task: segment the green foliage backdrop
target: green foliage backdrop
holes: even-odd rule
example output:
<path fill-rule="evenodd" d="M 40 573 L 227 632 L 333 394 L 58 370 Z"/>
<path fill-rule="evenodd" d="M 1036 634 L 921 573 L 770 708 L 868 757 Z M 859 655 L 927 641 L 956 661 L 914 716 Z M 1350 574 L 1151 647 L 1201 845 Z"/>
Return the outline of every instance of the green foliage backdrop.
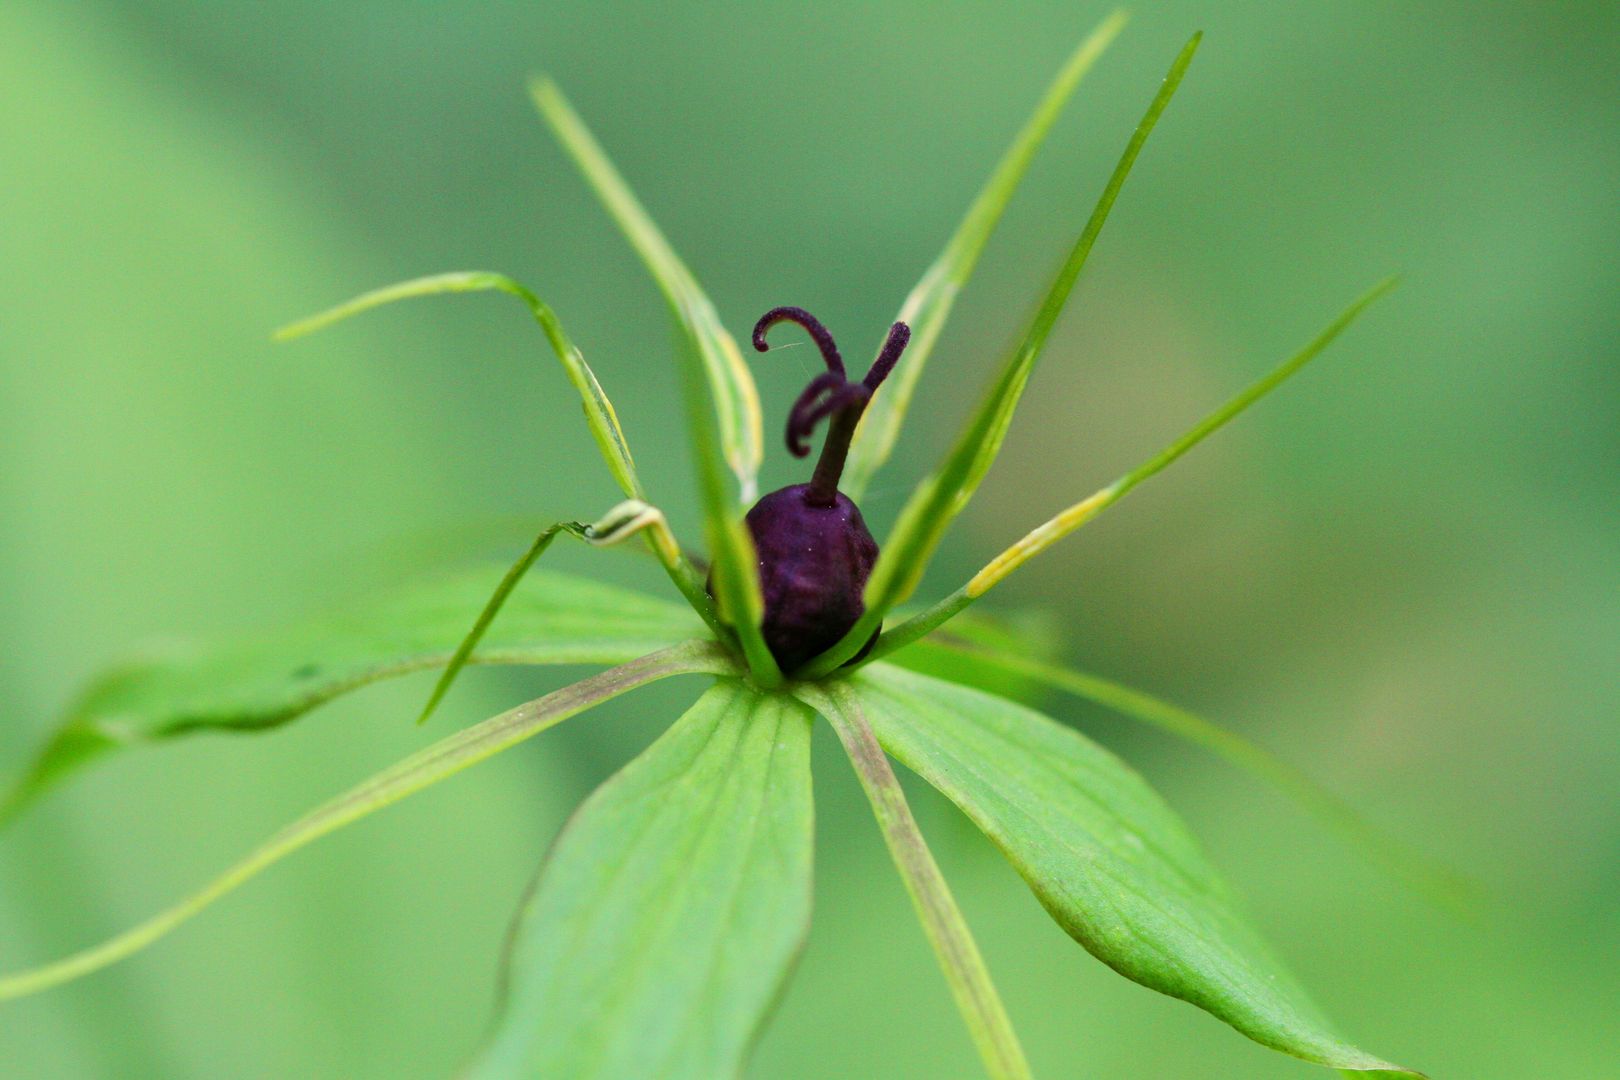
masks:
<path fill-rule="evenodd" d="M 948 589 L 1028 527 L 1123 471 L 1305 339 L 1343 299 L 1395 269 L 1405 285 L 1313 371 L 993 598 L 1055 615 L 1068 657 L 1217 716 L 1321 776 L 1380 822 L 1479 877 L 1489 896 L 1478 925 L 1459 924 L 1382 878 L 1291 806 L 1191 748 L 1061 700 L 1049 708 L 1137 763 L 1193 827 L 1318 999 L 1357 1037 L 1440 1078 L 1595 1077 L 1612 1067 L 1620 926 L 1620 611 L 1617 277 L 1620 100 L 1611 91 L 1620 21 L 1611 5 L 1181 4 L 1144 5 L 1059 123 L 937 350 L 896 462 L 862 502 L 882 535 L 914 476 L 937 458 L 1076 231 L 1165 60 L 1193 28 L 1208 31 L 1200 60 L 1122 198 L 993 475 L 936 567 Z M 287 621 L 459 557 L 517 550 L 538 522 L 596 515 L 617 495 L 578 422 L 578 402 L 522 311 L 505 298 L 422 302 L 286 347 L 269 343 L 271 328 L 368 286 L 449 267 L 496 267 L 532 283 L 554 305 L 640 438 L 642 478 L 690 536 L 697 502 L 678 440 L 677 386 L 663 302 L 534 117 L 524 86 L 541 69 L 559 78 L 738 332 L 771 304 L 804 303 L 851 341 L 875 340 L 1063 55 L 1105 11 L 1071 4 L 486 4 L 13 0 L 0 16 L 0 766 L 18 765 L 85 677 L 143 639 L 240 633 Z M 312 848 L 127 966 L 0 1010 L 7 1073 L 26 1077 L 443 1076 L 467 1058 L 489 1009 L 501 936 L 525 879 L 569 808 L 671 720 L 681 692 L 654 687 Z M 341 701 L 306 725 L 261 739 L 205 738 L 120 760 L 51 797 L 0 840 L 0 965 L 9 970 L 103 938 L 189 890 L 282 822 L 430 738 L 411 723 L 431 681 L 425 675 Z M 897 1076 L 972 1075 L 972 1051 L 834 739 L 817 731 L 817 919 L 800 974 L 753 1064 L 758 1077 Z M 1112 974 L 1068 944 L 1010 870 L 944 800 L 915 787 L 913 799 L 1043 1075 L 1280 1077 L 1313 1075 Z M 570 674 L 475 671 L 434 721 L 439 734 L 569 679 Z M 804 349 L 756 360 L 771 432 L 813 362 Z M 656 567 L 571 546 L 555 560 L 658 588 Z M 795 476 L 771 439 L 763 486 Z"/>

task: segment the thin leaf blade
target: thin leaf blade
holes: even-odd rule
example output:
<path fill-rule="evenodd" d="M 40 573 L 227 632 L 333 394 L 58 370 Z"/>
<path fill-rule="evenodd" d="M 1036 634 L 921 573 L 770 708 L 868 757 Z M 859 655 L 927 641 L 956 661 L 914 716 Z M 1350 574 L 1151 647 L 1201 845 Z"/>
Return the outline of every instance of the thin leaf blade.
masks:
<path fill-rule="evenodd" d="M 1037 707 L 1053 693 L 1049 682 L 1001 661 L 1008 656 L 1024 657 L 1035 663 L 1054 663 L 1061 656 L 1062 627 L 1035 611 L 1008 616 L 988 615 L 976 610 L 967 612 L 930 634 L 884 655 L 883 659 L 909 670 L 971 687 Z"/>
<path fill-rule="evenodd" d="M 735 680 L 724 680 L 708 692 L 655 744 L 595 792 L 576 812 L 549 853 L 516 925 L 508 957 L 502 1005 L 491 1039 L 467 1075 L 478 1080 L 541 1076 L 577 1078 L 659 1077 L 663 1080 L 716 1080 L 737 1075 L 802 946 L 810 917 L 813 819 L 809 760 L 810 709 L 782 695 L 761 695 Z"/>
<path fill-rule="evenodd" d="M 561 531 L 571 528 L 583 535 L 584 527 L 576 523 L 556 523 L 545 528 L 505 574 L 479 614 L 473 625 L 450 656 L 417 720 L 418 725 L 426 723 L 443 699 L 487 632 L 490 625 L 505 605 L 512 592 Z"/>
<path fill-rule="evenodd" d="M 962 591 L 968 600 L 977 599 L 1030 559 L 1068 536 L 1124 497 L 1137 486 L 1168 467 L 1188 451 L 1284 383 L 1327 349 L 1367 308 L 1399 285 L 1398 277 L 1388 277 L 1368 290 L 1295 354 L 1213 411 L 1157 454 L 1078 503 L 1071 505 L 1034 529 L 994 559 L 969 581 Z"/>
<path fill-rule="evenodd" d="M 608 670 L 449 736 L 376 775 L 287 826 L 209 884 L 160 914 L 101 944 L 42 967 L 0 977 L 0 1001 L 30 995 L 97 971 L 144 949 L 277 862 L 314 841 L 501 752 L 576 714 L 642 685 L 676 675 L 698 673 L 735 675 L 736 664 L 713 642 L 695 640 Z"/>
<path fill-rule="evenodd" d="M 501 571 L 481 568 L 422 583 L 343 613 L 313 620 L 270 637 L 218 648 L 170 648 L 111 672 L 92 685 L 0 805 L 0 825 L 71 774 L 115 750 L 168 739 L 205 729 L 256 730 L 287 723 L 332 699 L 378 681 L 447 664 Z M 535 572 L 514 589 L 505 609 L 467 660 L 476 664 L 617 664 L 705 633 L 703 625 L 688 609 L 625 590 L 558 573 Z"/>
<path fill-rule="evenodd" d="M 1179 53 L 1125 149 L 1079 237 L 1049 289 L 1018 349 L 1008 359 L 942 465 L 920 483 L 903 509 L 865 588 L 865 614 L 837 645 L 805 668 L 808 676 L 826 676 L 853 657 L 881 623 L 886 613 L 913 593 L 950 522 L 960 513 L 995 460 L 1030 376 L 1138 156 L 1180 84 L 1202 37 L 1195 33 Z"/>
<path fill-rule="evenodd" d="M 881 565 L 875 570 L 867 596 L 868 605 L 890 606 L 910 595 L 946 526 L 965 506 L 997 456 L 1029 378 L 1143 146 L 1174 95 L 1201 39 L 1196 34 L 1179 54 L 1137 128 L 1084 229 L 1039 308 L 1022 344 L 1010 359 L 945 464 L 904 509 L 889 546 L 895 553 L 886 572 Z"/>
<path fill-rule="evenodd" d="M 1055 545 L 1129 494 L 1135 487 L 1168 467 L 1199 443 L 1273 391 L 1317 357 L 1372 304 L 1396 286 L 1399 278 L 1391 277 L 1375 285 L 1290 358 L 1217 408 L 1162 450 L 1111 483 L 1039 525 L 984 566 L 965 585 L 923 610 L 888 627 L 863 662 L 869 662 L 913 646 L 952 620 L 1026 562 Z"/>
<path fill-rule="evenodd" d="M 724 327 L 713 304 L 641 204 L 593 134 L 551 79 L 536 79 L 530 86 L 533 102 L 558 141 L 632 245 L 666 297 L 677 320 L 697 350 L 718 420 L 720 446 L 741 487 L 741 502 L 750 504 L 757 495 L 757 475 L 763 452 L 761 410 L 756 385 L 734 339 Z"/>
<path fill-rule="evenodd" d="M 525 285 L 503 274 L 484 271 L 459 271 L 426 276 L 372 290 L 318 314 L 278 329 L 274 339 L 283 341 L 301 337 L 377 307 L 406 299 L 442 294 L 487 291 L 501 291 L 522 300 L 544 332 L 572 385 L 580 396 L 587 424 L 611 473 L 627 496 L 636 500 L 644 496 L 627 441 L 614 408 L 580 350 L 568 336 L 552 309 Z"/>
<path fill-rule="evenodd" d="M 755 680 L 767 689 L 781 684 L 783 676 L 763 637 L 764 603 L 753 542 L 736 505 L 727 497 L 716 451 L 714 417 L 703 391 L 702 376 L 694 347 L 688 337 L 677 350 L 680 355 L 683 394 L 694 451 L 694 462 L 705 519 L 705 532 L 713 562 L 710 577 L 721 620 L 734 631 Z"/>
<path fill-rule="evenodd" d="M 852 680 L 884 748 L 951 799 L 1001 848 L 1056 921 L 1086 949 L 1132 981 L 1197 1005 L 1259 1043 L 1306 1060 L 1347 1071 L 1384 1071 L 1401 1077 L 1420 1076 L 1359 1050 L 1338 1037 L 1248 922 L 1231 891 L 1214 872 L 1183 824 L 1135 772 L 1078 733 L 1014 702 L 882 664 L 873 664 Z"/>
<path fill-rule="evenodd" d="M 473 625 L 450 658 L 417 720 L 425 724 L 446 694 L 519 583 L 559 534 L 566 533 L 595 546 L 612 546 L 638 534 L 647 537 L 650 548 L 697 613 L 719 636 L 727 633 L 714 612 L 712 601 L 702 591 L 694 570 L 681 551 L 660 509 L 634 498 L 618 505 L 595 523 L 559 522 L 546 527 L 502 578 Z"/>
<path fill-rule="evenodd" d="M 1080 82 L 1122 29 L 1128 19 L 1124 10 L 1116 10 L 1094 29 L 1073 52 L 995 168 L 943 250 L 905 300 L 897 317 L 913 331 L 904 361 L 867 406 L 846 461 L 840 487 L 851 498 L 859 502 L 871 480 L 891 454 L 926 363 L 953 308 L 957 296 L 966 285 L 985 246 L 1037 152 Z"/>
<path fill-rule="evenodd" d="M 680 331 L 676 349 L 708 541 L 714 564 L 712 580 L 723 618 L 735 631 L 754 677 L 767 688 L 781 683 L 780 669 L 766 647 L 759 627 L 763 611 L 752 542 L 741 520 L 738 506 L 752 504 L 757 494 L 757 471 L 763 455 L 758 391 L 732 336 L 725 330 L 710 300 L 674 251 L 585 124 L 552 80 L 540 79 L 530 85 L 534 103 L 551 130 L 637 252 L 667 298 Z M 730 497 L 716 463 L 723 458 L 740 484 L 740 498 Z"/>

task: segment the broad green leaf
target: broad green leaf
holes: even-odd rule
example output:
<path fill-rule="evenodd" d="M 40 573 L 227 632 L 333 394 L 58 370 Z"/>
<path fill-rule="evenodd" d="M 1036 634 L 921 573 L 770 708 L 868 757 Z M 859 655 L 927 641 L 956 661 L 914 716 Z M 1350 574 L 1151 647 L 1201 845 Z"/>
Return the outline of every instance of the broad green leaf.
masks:
<path fill-rule="evenodd" d="M 0 806 L 0 824 L 66 776 L 113 749 L 171 738 L 200 729 L 261 729 L 285 723 L 338 696 L 379 680 L 446 664 L 501 573 L 482 569 L 441 578 L 258 641 L 221 648 L 171 649 L 109 673 L 91 687 Z M 703 624 L 686 608 L 572 576 L 537 572 L 522 583 L 470 661 L 485 664 L 618 664 L 704 633 Z"/>
<path fill-rule="evenodd" d="M 880 624 L 886 612 L 913 593 L 949 523 L 964 508 L 997 455 L 1029 377 L 1142 148 L 1179 85 L 1202 37 L 1195 34 L 1181 50 L 1128 144 L 1080 236 L 1042 302 L 1019 348 L 1010 356 L 942 466 L 918 485 L 886 542 L 865 590 L 866 612 L 839 644 L 806 667 L 806 676 L 828 675 L 856 654 Z"/>
<path fill-rule="evenodd" d="M 740 483 L 742 503 L 751 504 L 757 495 L 757 473 L 762 457 L 762 420 L 757 388 L 734 340 L 725 329 L 713 305 L 589 130 L 552 80 L 542 78 L 530 84 L 533 100 L 552 132 L 617 223 L 663 291 L 678 322 L 697 350 L 719 422 L 720 445 L 726 460 Z"/>
<path fill-rule="evenodd" d="M 635 688 L 674 675 L 698 673 L 735 675 L 737 666 L 719 646 L 709 641 L 692 641 L 646 656 L 586 679 L 449 736 L 376 775 L 287 826 L 207 886 L 153 918 L 97 946 L 44 966 L 0 978 L 0 1001 L 35 993 L 94 972 L 140 951 L 284 857 L 310 843 L 505 750 L 570 717 Z"/>
<path fill-rule="evenodd" d="M 802 947 L 810 920 L 813 820 L 809 747 L 812 713 L 784 695 L 761 695 L 737 680 L 724 680 L 709 691 L 655 744 L 594 792 L 572 817 L 552 847 L 518 917 L 507 958 L 501 1006 L 490 1040 L 467 1075 L 480 1080 L 519 1078 L 714 1080 L 737 1076 Z"/>
<path fill-rule="evenodd" d="M 965 287 L 988 240 L 1041 145 L 1079 83 L 1123 27 L 1128 17 L 1119 9 L 1098 25 L 1074 51 L 1000 161 L 945 247 L 903 303 L 896 320 L 907 323 L 913 333 L 904 360 L 867 406 L 848 456 L 840 484 L 842 490 L 858 503 L 877 470 L 885 463 L 892 452 L 925 365 L 943 329 L 960 291 Z"/>
<path fill-rule="evenodd" d="M 987 639 L 953 634 L 955 623 L 916 645 L 893 654 L 893 662 L 905 668 L 1031 703 L 1029 687 L 1061 691 L 1177 736 L 1210 752 L 1255 777 L 1294 802 L 1374 864 L 1401 879 L 1438 904 L 1463 915 L 1477 907 L 1477 885 L 1373 825 L 1348 804 L 1295 766 L 1241 735 L 1183 707 L 1097 675 L 1075 670 Z M 1000 680 L 1025 691 L 1025 696 L 999 691 L 995 684 Z"/>
<path fill-rule="evenodd" d="M 555 353 L 580 396 L 587 423 L 611 472 L 627 496 L 642 499 L 643 493 L 626 440 L 613 407 L 579 349 L 570 340 L 552 310 L 536 294 L 512 278 L 493 272 L 474 271 L 443 273 L 386 286 L 361 295 L 321 313 L 278 330 L 274 336 L 280 341 L 300 337 L 367 310 L 399 300 L 438 294 L 496 290 L 515 296 L 524 302 L 545 333 Z"/>
<path fill-rule="evenodd" d="M 1347 1071 L 1386 1071 L 1399 1076 L 1418 1076 L 1348 1045 L 1338 1037 L 1251 926 L 1234 896 L 1212 869 L 1185 826 L 1138 774 L 1079 733 L 1017 703 L 878 663 L 862 670 L 851 680 L 884 748 L 951 799 L 1000 847 L 1057 922 L 1086 949 L 1131 980 L 1203 1008 L 1257 1042 L 1303 1059 Z"/>

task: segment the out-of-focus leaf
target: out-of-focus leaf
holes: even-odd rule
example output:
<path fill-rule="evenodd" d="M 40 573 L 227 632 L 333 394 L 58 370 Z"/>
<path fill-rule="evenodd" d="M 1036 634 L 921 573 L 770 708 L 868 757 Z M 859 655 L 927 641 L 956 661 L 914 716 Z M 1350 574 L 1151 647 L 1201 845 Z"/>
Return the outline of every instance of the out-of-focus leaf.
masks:
<path fill-rule="evenodd" d="M 943 329 L 959 292 L 965 287 L 988 240 L 1046 136 L 1079 83 L 1124 26 L 1127 14 L 1119 9 L 1106 18 L 1076 48 L 994 170 L 941 253 L 906 298 L 896 319 L 909 325 L 912 333 L 904 361 L 867 406 L 848 456 L 839 486 L 851 498 L 859 502 L 873 476 L 891 454 L 925 364 Z"/>
<path fill-rule="evenodd" d="M 168 649 L 149 659 L 115 670 L 91 686 L 0 806 L 1 824 L 65 776 L 113 749 L 174 737 L 200 729 L 258 730 L 285 723 L 336 697 L 382 679 L 446 664 L 502 572 L 482 569 L 441 578 L 258 641 L 222 648 Z M 688 608 L 564 574 L 536 572 L 519 585 L 469 662 L 488 664 L 617 664 L 706 633 L 702 623 Z"/>
<path fill-rule="evenodd" d="M 1021 612 L 1007 617 L 972 610 L 964 613 L 944 627 L 885 656 L 885 660 L 903 668 L 972 687 L 1038 707 L 1052 692 L 1050 681 L 1003 660 L 1007 657 L 1026 657 L 1037 664 L 1053 664 L 1060 655 L 1061 632 L 1056 622 L 1037 612 Z"/>
<path fill-rule="evenodd" d="M 504 275 L 485 271 L 448 272 L 403 282 L 370 291 L 326 311 L 278 330 L 275 336 L 280 341 L 305 335 L 357 314 L 394 301 L 437 294 L 495 290 L 515 296 L 526 304 L 546 335 L 554 351 L 581 398 L 587 424 L 609 468 L 625 494 L 631 498 L 644 498 L 627 442 L 613 406 L 580 351 L 569 338 L 549 306 L 524 285 Z"/>
<path fill-rule="evenodd" d="M 691 339 L 700 359 L 719 424 L 720 446 L 740 485 L 742 503 L 751 505 L 757 494 L 757 473 L 762 457 L 762 420 L 757 388 L 734 340 L 725 329 L 713 305 L 688 268 L 682 262 L 578 114 L 551 79 L 539 79 L 530 84 L 533 100 L 552 132 L 631 243 L 665 295 L 680 326 Z"/>
<path fill-rule="evenodd" d="M 0 978 L 0 1001 L 35 993 L 99 970 L 146 947 L 279 860 L 315 840 L 501 752 L 567 718 L 642 685 L 679 674 L 702 673 L 725 675 L 737 674 L 736 663 L 713 641 L 692 641 L 628 662 L 451 735 L 376 775 L 287 826 L 214 881 L 170 909 L 100 945 L 42 967 Z"/>
<path fill-rule="evenodd" d="M 1195 34 L 1181 50 L 1126 148 L 1080 236 L 1049 289 L 1018 349 L 1009 357 L 942 465 L 920 483 L 900 514 L 865 589 L 866 613 L 838 644 L 805 667 L 806 676 L 820 677 L 838 669 L 861 649 L 890 609 L 908 598 L 919 583 L 931 557 L 950 522 L 964 508 L 997 455 L 1029 377 L 1142 148 L 1176 90 L 1202 36 Z"/>
<path fill-rule="evenodd" d="M 1199 1006 L 1261 1044 L 1319 1064 L 1350 1071 L 1387 1071 L 1398 1076 L 1418 1076 L 1359 1050 L 1339 1038 L 1248 922 L 1233 894 L 1210 866 L 1184 825 L 1139 775 L 1077 732 L 1014 702 L 877 663 L 862 670 L 853 681 L 883 747 L 955 802 L 1005 853 L 1056 921 L 1090 952 L 1133 981 Z"/>
<path fill-rule="evenodd" d="M 591 795 L 560 833 L 518 917 L 507 958 L 503 998 L 492 1037 L 467 1075 L 480 1080 L 519 1078 L 717 1080 L 738 1075 L 761 1024 L 778 997 L 809 928 L 813 820 L 809 753 L 811 710 L 783 695 L 761 695 L 736 680 L 724 680 L 708 692 L 655 744 Z"/>

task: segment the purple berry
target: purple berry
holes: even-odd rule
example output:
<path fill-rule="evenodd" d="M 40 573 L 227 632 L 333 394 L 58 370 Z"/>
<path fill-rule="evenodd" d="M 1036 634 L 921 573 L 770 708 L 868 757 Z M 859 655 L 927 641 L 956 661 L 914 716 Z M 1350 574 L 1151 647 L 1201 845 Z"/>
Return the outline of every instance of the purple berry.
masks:
<path fill-rule="evenodd" d="M 829 507 L 811 502 L 809 484 L 798 484 L 764 495 L 745 518 L 756 549 L 765 611 L 762 630 L 766 643 L 784 671 L 791 672 L 838 642 L 864 613 L 862 594 L 879 550 L 854 502 L 840 492 Z"/>
<path fill-rule="evenodd" d="M 753 328 L 754 348 L 766 352 L 765 333 L 778 321 L 792 321 L 805 328 L 818 346 L 828 370 L 812 379 L 790 411 L 785 435 L 790 452 L 801 458 L 810 452 L 806 440 L 820 420 L 829 419 L 829 432 L 810 482 L 783 488 L 763 496 L 745 517 L 756 549 L 764 610 L 762 630 L 765 641 L 783 671 L 789 674 L 837 643 L 864 614 L 863 592 L 879 550 L 855 503 L 837 489 L 852 436 L 866 404 L 894 366 L 910 339 L 907 324 L 895 322 L 877 359 L 862 382 L 850 383 L 832 337 L 820 322 L 801 308 L 777 307 L 766 313 Z"/>

